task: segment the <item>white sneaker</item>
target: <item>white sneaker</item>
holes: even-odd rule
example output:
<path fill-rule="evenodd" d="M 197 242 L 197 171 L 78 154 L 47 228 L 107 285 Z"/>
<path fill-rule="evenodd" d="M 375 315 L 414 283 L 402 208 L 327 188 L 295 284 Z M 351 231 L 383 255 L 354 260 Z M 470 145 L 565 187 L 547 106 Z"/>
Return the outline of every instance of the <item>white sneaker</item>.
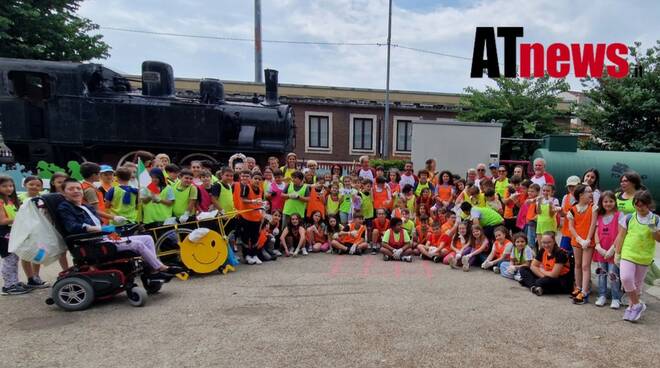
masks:
<path fill-rule="evenodd" d="M 255 261 L 253 257 L 248 255 L 248 256 L 245 257 L 247 263 L 251 265 L 255 264 Z"/>
<path fill-rule="evenodd" d="M 354 245 L 352 245 L 349 251 L 350 256 L 351 255 L 354 255 L 357 247 L 356 247 L 355 243 Z"/>
<path fill-rule="evenodd" d="M 302 255 L 307 256 L 309 254 L 306 248 L 304 246 L 302 249 Z"/>
<path fill-rule="evenodd" d="M 500 270 L 498 266 L 494 266 L 492 269 L 494 273 L 499 274 L 500 272 Z"/>
<path fill-rule="evenodd" d="M 277 257 L 281 257 L 282 255 L 282 253 L 278 250 L 273 250 L 273 255 L 274 253 Z"/>
<path fill-rule="evenodd" d="M 401 257 L 401 261 L 408 262 L 409 262 L 409 263 L 413 261 L 412 256 L 408 255 L 409 256 L 403 256 Z"/>
<path fill-rule="evenodd" d="M 620 301 L 616 299 L 613 299 L 611 302 L 610 308 L 615 309 L 619 309 L 621 305 Z"/>
<path fill-rule="evenodd" d="M 521 275 L 518 273 L 514 275 L 514 280 L 517 281 L 521 281 L 522 279 Z"/>
<path fill-rule="evenodd" d="M 599 296 L 597 299 L 597 301 L 595 303 L 596 306 L 601 307 L 605 305 L 607 300 L 606 297 L 607 296 Z"/>
<path fill-rule="evenodd" d="M 258 265 L 262 264 L 263 263 L 258 256 L 254 256 L 253 259 L 254 263 Z"/>

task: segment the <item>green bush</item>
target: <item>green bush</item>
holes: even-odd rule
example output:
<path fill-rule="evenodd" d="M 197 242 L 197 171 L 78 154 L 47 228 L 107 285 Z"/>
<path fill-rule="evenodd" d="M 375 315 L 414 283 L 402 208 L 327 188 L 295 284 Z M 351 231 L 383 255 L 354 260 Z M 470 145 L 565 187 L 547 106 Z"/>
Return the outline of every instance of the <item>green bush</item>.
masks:
<path fill-rule="evenodd" d="M 400 170 L 403 170 L 404 166 L 407 161 L 405 160 L 389 160 L 377 159 L 374 159 L 370 160 L 370 166 L 374 168 L 381 166 L 386 170 L 387 170 L 391 168 L 396 168 Z"/>

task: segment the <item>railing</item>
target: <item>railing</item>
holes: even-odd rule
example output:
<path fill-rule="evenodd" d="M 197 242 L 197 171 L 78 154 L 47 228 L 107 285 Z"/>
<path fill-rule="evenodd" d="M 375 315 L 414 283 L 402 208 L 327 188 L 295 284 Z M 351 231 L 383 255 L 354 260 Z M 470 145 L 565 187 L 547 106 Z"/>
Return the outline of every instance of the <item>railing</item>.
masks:
<path fill-rule="evenodd" d="M 317 162 L 317 173 L 320 174 L 330 173 L 333 166 L 338 165 L 342 167 L 342 175 L 345 175 L 351 172 L 357 168 L 359 164 L 357 161 L 350 162 L 346 161 L 329 161 L 313 160 Z M 298 160 L 299 167 L 304 168 L 309 160 Z"/>

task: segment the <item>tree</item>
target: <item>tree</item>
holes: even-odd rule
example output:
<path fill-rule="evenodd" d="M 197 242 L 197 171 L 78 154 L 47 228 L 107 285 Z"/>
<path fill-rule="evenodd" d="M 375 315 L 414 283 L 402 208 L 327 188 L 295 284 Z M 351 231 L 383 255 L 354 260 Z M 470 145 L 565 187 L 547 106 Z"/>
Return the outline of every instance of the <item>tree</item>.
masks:
<path fill-rule="evenodd" d="M 494 79 L 498 87 L 487 87 L 484 92 L 471 87 L 465 89 L 466 94 L 461 100 L 461 106 L 463 110 L 458 116 L 459 120 L 468 121 L 486 122 L 495 121 L 503 124 L 502 131 L 502 137 L 522 138 L 540 138 L 545 135 L 556 131 L 555 117 L 559 115 L 557 104 L 561 101 L 557 94 L 568 91 L 569 86 L 564 80 L 551 80 L 548 76 L 534 79 L 504 78 Z M 501 157 L 513 159 L 528 159 L 533 152 L 534 145 L 524 144 L 504 140 L 501 145 Z"/>
<path fill-rule="evenodd" d="M 100 28 L 88 19 L 79 17 L 76 14 L 82 0 L 53 0 L 49 1 L 31 0 L 26 1 L 14 0 L 2 0 L 0 4 L 0 56 L 5 57 L 39 59 L 59 61 L 64 60 L 81 62 L 95 58 L 107 58 L 109 47 L 102 39 L 103 35 L 90 35 L 87 33 Z"/>
<path fill-rule="evenodd" d="M 585 103 L 574 106 L 574 113 L 591 128 L 595 144 L 605 150 L 620 150 L 660 152 L 660 39 L 655 46 L 649 49 L 644 54 L 640 52 L 640 42 L 630 47 L 630 71 L 627 77 L 616 79 L 606 75 L 599 79 L 588 78 L 582 80 L 583 86 L 589 89 L 584 93 L 588 99 Z M 636 76 L 634 72 L 636 65 L 641 66 L 642 76 Z"/>

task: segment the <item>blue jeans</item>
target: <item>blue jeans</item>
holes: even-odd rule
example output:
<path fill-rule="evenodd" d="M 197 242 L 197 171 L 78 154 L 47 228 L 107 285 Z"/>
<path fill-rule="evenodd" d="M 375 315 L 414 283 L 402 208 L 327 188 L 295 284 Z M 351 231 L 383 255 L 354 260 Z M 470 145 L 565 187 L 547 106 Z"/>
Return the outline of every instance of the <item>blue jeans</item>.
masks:
<path fill-rule="evenodd" d="M 512 262 L 508 261 L 503 261 L 499 264 L 500 272 L 501 276 L 502 276 L 509 279 L 513 279 L 516 273 L 517 274 L 519 274 L 519 270 L 514 274 L 509 272 L 508 269 Z"/>
<path fill-rule="evenodd" d="M 599 296 L 607 296 L 607 289 L 608 279 L 609 279 L 611 290 L 611 300 L 621 300 L 621 284 L 619 271 L 619 267 L 615 263 L 598 262 L 598 267 L 596 271 L 597 276 L 598 280 L 598 288 Z"/>
<path fill-rule="evenodd" d="M 560 243 L 560 248 L 566 251 L 569 255 L 573 253 L 573 248 L 571 244 L 571 238 L 566 236 L 562 236 Z"/>
<path fill-rule="evenodd" d="M 349 213 L 345 212 L 339 212 L 339 219 L 341 224 L 344 225 L 348 224 L 349 220 Z"/>
<path fill-rule="evenodd" d="M 536 245 L 536 221 L 529 221 L 525 226 L 524 230 L 527 237 L 529 246 L 534 250 L 538 249 Z"/>

